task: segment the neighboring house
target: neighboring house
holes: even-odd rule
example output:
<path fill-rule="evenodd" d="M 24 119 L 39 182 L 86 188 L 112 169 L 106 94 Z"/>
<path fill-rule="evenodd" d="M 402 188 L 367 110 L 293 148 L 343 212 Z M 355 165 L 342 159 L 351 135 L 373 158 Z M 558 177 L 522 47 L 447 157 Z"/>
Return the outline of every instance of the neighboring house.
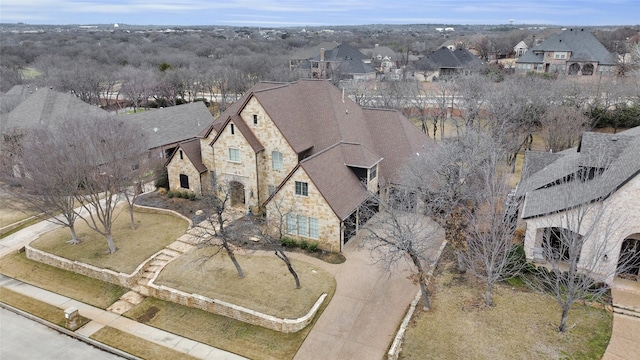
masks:
<path fill-rule="evenodd" d="M 45 128 L 71 117 L 87 118 L 97 116 L 110 116 L 127 121 L 133 122 L 149 134 L 149 141 L 147 145 L 155 158 L 165 158 L 175 151 L 178 143 L 193 139 L 198 139 L 201 132 L 206 131 L 214 119 L 203 102 L 199 102 L 159 109 L 152 109 L 132 115 L 117 115 L 111 114 L 96 106 L 87 104 L 72 94 L 58 92 L 50 87 L 38 87 L 32 86 L 17 86 L 1 98 L 3 103 L 5 99 L 14 103 L 23 100 L 8 113 L 0 114 L 0 132 L 3 136 L 2 159 L 5 166 L 11 166 L 10 145 L 19 143 L 18 139 L 24 132 L 31 128 Z"/>
<path fill-rule="evenodd" d="M 417 80 L 422 81 L 431 81 L 443 77 L 450 77 L 469 69 L 483 64 L 481 60 L 466 49 L 460 49 L 452 50 L 444 47 L 425 56 L 411 65 L 410 75 Z"/>
<path fill-rule="evenodd" d="M 516 61 L 516 72 L 529 72 L 548 73 L 575 76 L 586 76 L 615 75 L 617 71 L 617 58 L 606 49 L 595 37 L 592 33 L 583 29 L 569 29 L 557 34 L 552 35 L 540 44 L 533 47 Z"/>
<path fill-rule="evenodd" d="M 308 48 L 300 49 L 296 51 L 291 55 L 289 59 L 289 63 L 290 71 L 296 71 L 300 65 L 306 62 L 310 59 L 320 54 L 322 49 L 326 51 L 334 48 L 340 44 L 337 42 L 333 41 L 331 42 L 324 42 L 316 46 Z"/>
<path fill-rule="evenodd" d="M 308 72 L 307 77 L 317 79 L 327 79 L 341 76 L 340 68 L 343 62 L 361 62 L 367 65 L 360 68 L 363 72 L 358 74 L 364 77 L 371 73 L 375 79 L 375 70 L 369 64 L 371 59 L 356 48 L 346 43 L 342 43 L 329 50 L 322 48 L 319 53 L 312 57 L 304 67 Z M 355 65 L 349 65 L 350 68 L 355 68 Z M 353 75 L 355 73 L 349 73 Z"/>
<path fill-rule="evenodd" d="M 401 65 L 402 61 L 402 55 L 396 53 L 390 48 L 386 46 L 380 46 L 376 43 L 374 49 L 363 49 L 362 52 L 366 55 L 370 57 L 372 66 L 374 67 L 377 72 L 386 74 L 395 70 Z"/>
<path fill-rule="evenodd" d="M 42 87 L 17 85 L 4 95 L 1 101 L 12 109 L 7 113 L 0 113 L 0 133 L 2 137 L 0 141 L 0 171 L 16 171 L 17 167 L 13 155 L 20 150 L 20 140 L 29 129 L 46 128 L 72 116 L 81 117 L 103 116 L 109 114 L 98 107 L 87 104 L 72 94 L 55 91 L 52 87 Z"/>
<path fill-rule="evenodd" d="M 516 196 L 522 200 L 521 217 L 526 223 L 526 232 L 524 246 L 527 259 L 544 263 L 545 246 L 557 246 L 552 235 L 556 228 L 564 229 L 567 225 L 561 221 L 563 215 L 569 216 L 583 206 L 592 206 L 606 203 L 606 214 L 596 220 L 587 216 L 579 231 L 580 236 L 589 234 L 580 254 L 578 267 L 584 267 L 593 263 L 597 272 L 606 277 L 605 281 L 611 285 L 620 258 L 631 258 L 632 267 L 617 275 L 636 280 L 640 269 L 640 126 L 617 134 L 584 133 L 579 146 L 557 153 L 545 153 L 527 152 L 523 169 L 523 181 L 517 186 Z M 626 221 L 612 225 L 610 218 Z M 603 251 L 595 252 L 596 247 Z M 597 224 L 592 228 L 593 220 Z"/>
<path fill-rule="evenodd" d="M 264 209 L 271 214 L 275 205 L 287 213 L 286 229 L 289 236 L 317 241 L 322 249 L 339 251 L 366 219 L 360 217 L 360 208 L 366 204 L 371 194 L 400 183 L 399 170 L 410 158 L 432 146 L 432 141 L 413 124 L 398 112 L 389 110 L 360 108 L 327 80 L 301 80 L 293 83 L 259 83 L 233 104 L 202 133 L 199 141 L 182 142 L 167 162 L 171 189 L 187 188 L 193 190 L 210 191 L 209 183 L 212 177 L 227 186 L 232 207 L 254 212 Z"/>
<path fill-rule="evenodd" d="M 513 50 L 516 57 L 521 57 L 528 51 L 528 47 L 526 43 L 524 41 L 520 41 L 514 48 Z"/>
<path fill-rule="evenodd" d="M 122 115 L 125 120 L 133 122 L 149 133 L 149 142 L 148 147 L 151 152 L 153 157 L 164 159 L 169 157 L 176 149 L 179 143 L 193 139 L 198 138 L 199 134 L 207 129 L 213 121 L 213 117 L 204 102 L 196 102 L 186 104 L 158 109 L 151 109 L 130 115 Z"/>

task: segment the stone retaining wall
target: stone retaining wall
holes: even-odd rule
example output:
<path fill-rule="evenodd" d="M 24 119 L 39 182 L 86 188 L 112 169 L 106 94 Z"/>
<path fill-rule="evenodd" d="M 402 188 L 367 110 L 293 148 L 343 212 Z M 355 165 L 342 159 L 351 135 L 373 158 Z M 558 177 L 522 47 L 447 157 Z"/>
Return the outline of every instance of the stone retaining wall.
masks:
<path fill-rule="evenodd" d="M 219 300 L 206 297 L 201 295 L 188 293 L 161 285 L 157 285 L 150 283 L 148 287 L 150 296 L 164 300 L 174 302 L 182 305 L 199 309 L 216 314 L 224 316 L 247 323 L 286 333 L 290 333 L 299 331 L 306 327 L 313 319 L 318 310 L 328 294 L 323 293 L 318 299 L 307 314 L 297 319 L 285 319 L 265 314 L 246 308 Z"/>
<path fill-rule="evenodd" d="M 156 256 L 159 252 L 154 254 L 137 267 L 133 273 L 127 274 L 97 267 L 77 261 L 72 261 L 34 248 L 26 244 L 25 249 L 27 258 L 36 261 L 59 268 L 70 271 L 96 279 L 125 287 L 130 288 L 134 287 L 142 276 L 144 266 Z"/>

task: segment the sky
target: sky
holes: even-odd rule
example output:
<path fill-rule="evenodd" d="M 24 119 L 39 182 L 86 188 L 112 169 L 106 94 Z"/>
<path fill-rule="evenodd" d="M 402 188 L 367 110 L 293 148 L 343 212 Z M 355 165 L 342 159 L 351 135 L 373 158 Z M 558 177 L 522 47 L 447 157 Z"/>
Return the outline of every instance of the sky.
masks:
<path fill-rule="evenodd" d="M 0 0 L 0 23 L 15 23 L 65 25 L 72 24 L 86 25 L 91 24 L 169 25 L 215 25 L 273 27 L 301 27 L 343 25 L 389 24 L 441 24 L 454 25 L 477 24 L 509 24 L 512 19 L 514 25 L 539 24 L 562 26 L 640 25 L 640 0 L 523 0 L 333 0 L 114 0 Z"/>

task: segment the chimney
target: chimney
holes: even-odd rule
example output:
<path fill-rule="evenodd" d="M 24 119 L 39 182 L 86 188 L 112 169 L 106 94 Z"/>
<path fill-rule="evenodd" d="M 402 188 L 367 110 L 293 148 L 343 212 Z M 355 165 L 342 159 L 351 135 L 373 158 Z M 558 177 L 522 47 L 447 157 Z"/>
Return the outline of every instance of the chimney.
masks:
<path fill-rule="evenodd" d="M 322 48 L 320 50 L 320 61 L 324 61 L 325 54 L 325 50 L 326 49 Z"/>

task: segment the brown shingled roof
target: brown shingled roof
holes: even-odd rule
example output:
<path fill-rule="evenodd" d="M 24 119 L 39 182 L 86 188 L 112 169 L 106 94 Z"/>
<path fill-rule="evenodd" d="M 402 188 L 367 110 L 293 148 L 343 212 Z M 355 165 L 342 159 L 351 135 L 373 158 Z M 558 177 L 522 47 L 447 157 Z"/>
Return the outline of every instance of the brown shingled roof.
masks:
<path fill-rule="evenodd" d="M 207 171 L 206 167 L 202 162 L 200 142 L 199 139 L 192 139 L 192 140 L 181 142 L 165 163 L 165 167 L 181 149 L 183 152 L 194 166 L 199 173 L 203 173 Z"/>
<path fill-rule="evenodd" d="M 306 172 L 314 184 L 338 217 L 342 220 L 347 219 L 350 214 L 361 204 L 368 199 L 370 195 L 366 189 L 360 182 L 357 177 L 349 167 L 345 166 L 345 159 L 342 144 L 336 144 L 324 151 L 302 161 L 300 165 Z"/>

